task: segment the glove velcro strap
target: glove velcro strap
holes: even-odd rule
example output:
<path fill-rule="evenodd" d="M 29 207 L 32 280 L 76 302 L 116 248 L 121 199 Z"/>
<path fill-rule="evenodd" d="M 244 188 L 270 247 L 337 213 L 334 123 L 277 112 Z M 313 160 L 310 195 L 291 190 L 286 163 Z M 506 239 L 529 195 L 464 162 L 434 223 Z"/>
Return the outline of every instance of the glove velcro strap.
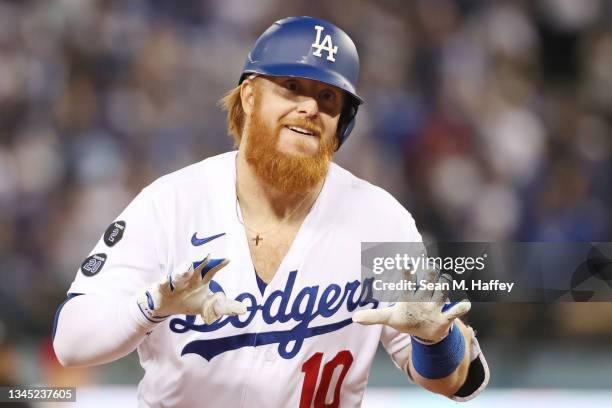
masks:
<path fill-rule="evenodd" d="M 145 291 L 143 295 L 139 296 L 136 301 L 139 309 L 142 315 L 148 322 L 153 323 L 160 323 L 170 316 L 157 316 L 154 309 L 155 307 L 153 300 L 149 291 Z"/>
<path fill-rule="evenodd" d="M 465 342 L 464 337 L 460 330 L 453 324 L 448 335 L 444 339 L 437 343 L 433 344 L 425 344 L 419 341 L 412 336 L 412 363 L 417 373 L 423 377 L 429 379 L 438 379 L 446 377 L 456 370 L 463 360 L 465 352 Z"/>

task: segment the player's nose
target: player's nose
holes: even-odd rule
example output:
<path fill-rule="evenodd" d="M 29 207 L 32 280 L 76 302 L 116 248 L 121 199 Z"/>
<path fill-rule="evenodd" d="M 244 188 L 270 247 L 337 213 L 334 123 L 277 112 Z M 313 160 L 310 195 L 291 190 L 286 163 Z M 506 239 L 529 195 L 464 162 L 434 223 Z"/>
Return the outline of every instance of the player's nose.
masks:
<path fill-rule="evenodd" d="M 299 101 L 297 108 L 298 113 L 302 114 L 308 117 L 312 117 L 317 115 L 319 111 L 319 107 L 315 97 L 305 96 Z"/>

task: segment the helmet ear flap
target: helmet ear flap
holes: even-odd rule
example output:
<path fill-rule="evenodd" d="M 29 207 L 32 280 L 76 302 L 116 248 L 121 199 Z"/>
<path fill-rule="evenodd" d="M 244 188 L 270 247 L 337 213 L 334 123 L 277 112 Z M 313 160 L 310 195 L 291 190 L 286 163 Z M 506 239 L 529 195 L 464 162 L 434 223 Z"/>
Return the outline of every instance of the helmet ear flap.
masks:
<path fill-rule="evenodd" d="M 337 130 L 336 136 L 338 140 L 337 151 L 345 140 L 346 140 L 352 131 L 355 125 L 355 119 L 358 109 L 359 105 L 358 101 L 353 100 L 353 98 L 349 96 L 349 98 L 346 102 L 340 115 Z"/>

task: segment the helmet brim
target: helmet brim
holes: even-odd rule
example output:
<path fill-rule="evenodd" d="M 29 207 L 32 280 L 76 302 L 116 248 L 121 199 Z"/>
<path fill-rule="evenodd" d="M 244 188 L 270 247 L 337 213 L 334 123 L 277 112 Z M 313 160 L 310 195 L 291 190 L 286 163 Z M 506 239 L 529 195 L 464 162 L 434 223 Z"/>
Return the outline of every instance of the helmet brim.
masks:
<path fill-rule="evenodd" d="M 279 77 L 289 77 L 302 78 L 322 82 L 338 88 L 353 97 L 357 105 L 363 104 L 364 100 L 358 95 L 349 81 L 341 75 L 334 71 L 328 70 L 310 65 L 300 64 L 275 64 L 273 65 L 261 65 L 256 69 L 248 69 L 244 71 L 240 81 L 241 82 L 250 74 L 265 75 Z"/>

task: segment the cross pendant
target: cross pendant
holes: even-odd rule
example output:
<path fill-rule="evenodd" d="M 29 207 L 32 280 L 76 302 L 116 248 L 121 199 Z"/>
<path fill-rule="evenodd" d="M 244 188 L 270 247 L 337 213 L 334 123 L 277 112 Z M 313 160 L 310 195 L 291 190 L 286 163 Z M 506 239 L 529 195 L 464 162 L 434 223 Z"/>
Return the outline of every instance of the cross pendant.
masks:
<path fill-rule="evenodd" d="M 257 235 L 253 240 L 255 243 L 257 247 L 259 243 L 259 241 L 263 241 L 263 239 L 258 233 Z"/>

